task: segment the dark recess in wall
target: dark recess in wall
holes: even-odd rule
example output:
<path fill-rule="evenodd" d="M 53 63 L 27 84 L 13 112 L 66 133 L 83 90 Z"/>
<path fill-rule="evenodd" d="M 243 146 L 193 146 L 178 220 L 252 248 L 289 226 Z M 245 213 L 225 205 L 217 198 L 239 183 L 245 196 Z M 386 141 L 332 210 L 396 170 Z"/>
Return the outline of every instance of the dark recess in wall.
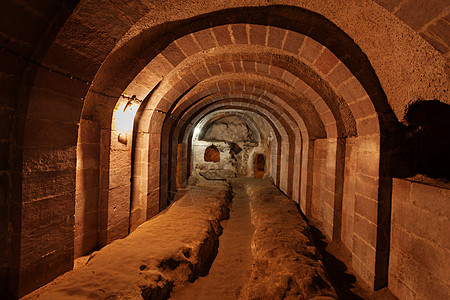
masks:
<path fill-rule="evenodd" d="M 216 146 L 212 145 L 205 149 L 204 158 L 205 162 L 220 162 L 220 153 Z"/>
<path fill-rule="evenodd" d="M 409 149 L 409 153 L 404 153 L 403 160 L 408 160 L 411 168 L 406 177 L 422 174 L 431 178 L 439 179 L 450 180 L 450 161 L 448 158 L 450 151 L 450 105 L 444 103 L 437 100 L 419 100 L 410 104 L 406 111 L 404 122 L 406 126 L 406 134 L 403 149 Z"/>

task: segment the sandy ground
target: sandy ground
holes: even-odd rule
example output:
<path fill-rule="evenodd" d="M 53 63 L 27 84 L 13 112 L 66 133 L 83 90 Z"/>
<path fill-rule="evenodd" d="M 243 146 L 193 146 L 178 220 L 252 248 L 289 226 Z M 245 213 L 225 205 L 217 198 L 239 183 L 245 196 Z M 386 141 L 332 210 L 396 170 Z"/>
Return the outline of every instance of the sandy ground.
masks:
<path fill-rule="evenodd" d="M 232 203 L 228 184 L 222 182 L 201 180 L 178 194 L 174 203 L 160 215 L 146 222 L 126 238 L 116 241 L 91 255 L 77 259 L 73 270 L 59 277 L 47 285 L 21 299 L 168 299 L 182 300 L 273 299 L 335 299 L 337 294 L 340 299 L 365 299 L 370 300 L 395 299 L 387 289 L 373 293 L 351 274 L 347 252 L 326 240 L 319 230 L 320 225 L 313 222 L 311 227 L 298 210 L 296 205 L 267 180 L 239 178 L 229 180 L 233 193 Z M 335 258 L 343 257 L 344 262 Z"/>
<path fill-rule="evenodd" d="M 308 224 L 303 218 L 294 202 L 276 188 L 269 180 L 251 179 L 245 179 L 246 192 L 249 196 L 252 220 L 255 230 L 252 240 L 252 253 L 253 259 L 252 272 L 248 283 L 241 294 L 241 299 L 280 299 L 299 300 L 304 299 L 325 300 L 337 299 L 337 295 L 328 278 L 322 264 L 321 256 L 313 244 Z"/>
<path fill-rule="evenodd" d="M 171 295 L 171 299 L 183 300 L 206 299 L 204 300 L 229 299 L 237 299 L 243 286 L 247 283 L 250 274 L 252 262 L 251 241 L 254 232 L 254 228 L 251 222 L 249 200 L 242 183 L 238 181 L 232 181 L 232 189 L 234 194 L 230 214 L 230 219 L 222 221 L 223 233 L 220 238 L 218 253 L 207 276 L 198 278 L 195 282 L 179 288 L 175 288 Z"/>
<path fill-rule="evenodd" d="M 218 238 L 223 230 L 219 222 L 229 217 L 229 211 L 228 207 L 231 194 L 227 184 L 214 184 L 206 183 L 190 188 L 188 192 L 161 214 L 139 226 L 136 230 L 124 239 L 117 240 L 91 255 L 86 264 L 66 273 L 42 288 L 24 297 L 23 299 L 153 299 L 166 299 L 172 288 L 183 284 L 207 273 L 217 253 L 218 245 Z"/>

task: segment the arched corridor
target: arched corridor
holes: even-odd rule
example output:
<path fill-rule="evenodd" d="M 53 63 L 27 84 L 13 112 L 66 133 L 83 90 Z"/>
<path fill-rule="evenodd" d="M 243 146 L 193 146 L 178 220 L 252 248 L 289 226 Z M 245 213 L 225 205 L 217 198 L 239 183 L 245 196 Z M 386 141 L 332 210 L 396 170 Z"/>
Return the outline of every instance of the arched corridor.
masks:
<path fill-rule="evenodd" d="M 149 221 L 169 212 L 176 203 L 200 182 L 244 182 L 249 178 L 265 178 L 297 206 L 306 221 L 319 228 L 329 244 L 338 245 L 359 282 L 372 290 L 386 289 L 400 299 L 446 299 L 450 292 L 450 236 L 447 229 L 450 216 L 449 102 L 449 2 L 441 0 L 419 1 L 412 0 L 280 1 L 251 0 L 241 1 L 160 1 L 135 0 L 125 1 L 75 0 L 53 1 L 4 0 L 0 5 L 0 115 L 0 184 L 0 240 L 0 293 L 7 298 L 20 298 L 72 269 L 75 259 L 121 241 Z"/>

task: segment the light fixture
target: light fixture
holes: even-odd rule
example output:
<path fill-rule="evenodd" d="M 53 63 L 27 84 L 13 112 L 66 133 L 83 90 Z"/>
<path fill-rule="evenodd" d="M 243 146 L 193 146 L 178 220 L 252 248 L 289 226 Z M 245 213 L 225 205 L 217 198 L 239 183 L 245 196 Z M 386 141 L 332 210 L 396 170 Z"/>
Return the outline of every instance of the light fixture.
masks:
<path fill-rule="evenodd" d="M 139 105 L 135 94 L 130 98 L 126 98 L 129 100 L 125 103 L 123 102 L 117 105 L 114 114 L 114 127 L 113 125 L 114 130 L 118 131 L 118 141 L 122 144 L 127 145 L 128 141 L 128 136 L 131 132 L 133 128 L 134 118 L 138 109 L 138 105 Z"/>
<path fill-rule="evenodd" d="M 126 145 L 127 145 L 128 140 L 127 135 L 128 137 L 127 133 L 120 133 L 118 136 L 118 141 L 123 144 Z"/>
<path fill-rule="evenodd" d="M 202 130 L 198 127 L 200 126 L 196 126 L 194 130 L 194 138 L 197 138 L 201 131 Z"/>

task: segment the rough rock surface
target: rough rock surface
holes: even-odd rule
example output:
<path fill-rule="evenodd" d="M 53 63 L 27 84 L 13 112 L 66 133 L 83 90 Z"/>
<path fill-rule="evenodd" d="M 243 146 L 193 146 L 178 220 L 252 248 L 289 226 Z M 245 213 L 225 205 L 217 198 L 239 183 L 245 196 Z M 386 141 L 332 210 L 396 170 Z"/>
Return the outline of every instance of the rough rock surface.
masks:
<path fill-rule="evenodd" d="M 207 276 L 198 278 L 194 283 L 188 283 L 185 285 L 177 287 L 171 292 L 171 299 L 176 300 L 234 300 L 238 299 L 241 291 L 247 283 L 250 276 L 253 259 L 251 249 L 251 240 L 254 233 L 254 228 L 251 222 L 251 216 L 248 196 L 244 188 L 243 182 L 239 178 L 229 180 L 232 187 L 233 195 L 233 199 L 230 212 L 230 218 L 221 222 L 223 229 L 223 233 L 220 237 L 218 253 Z"/>
<path fill-rule="evenodd" d="M 327 277 L 318 253 L 311 241 L 308 224 L 304 221 L 294 203 L 267 180 L 256 180 L 247 180 L 246 188 L 250 198 L 250 204 L 253 224 L 255 228 L 255 232 L 252 241 L 253 266 L 251 275 L 248 284 L 241 294 L 241 299 L 337 299 L 337 296 Z"/>
<path fill-rule="evenodd" d="M 48 285 L 23 298 L 26 299 L 165 299 L 173 287 L 189 281 L 194 281 L 198 276 L 206 275 L 217 253 L 218 245 L 218 236 L 223 232 L 219 221 L 228 218 L 229 214 L 228 206 L 231 195 L 227 184 L 217 182 L 213 185 L 199 181 L 198 185 L 189 188 L 188 192 L 164 212 L 143 224 L 127 237 L 116 241 L 91 255 L 86 265 L 63 275 Z"/>
<path fill-rule="evenodd" d="M 193 160 L 194 170 L 193 174 L 202 176 L 209 180 L 223 180 L 240 176 L 253 177 L 255 166 L 255 157 L 259 154 L 269 158 L 272 154 L 272 148 L 270 130 L 263 125 L 256 127 L 254 118 L 249 117 L 232 115 L 224 117 L 213 117 L 210 122 L 199 127 L 200 135 L 193 138 Z M 269 175 L 271 161 L 268 159 L 266 171 Z M 262 132 L 265 128 L 266 132 Z"/>
<path fill-rule="evenodd" d="M 204 136 L 204 140 L 213 141 L 243 142 L 254 142 L 255 139 L 251 131 L 246 123 L 242 118 L 235 116 L 228 116 L 213 122 L 206 132 Z"/>
<path fill-rule="evenodd" d="M 203 177 L 208 180 L 225 180 L 228 178 L 234 178 L 236 177 L 236 173 L 232 171 L 228 170 L 219 170 L 215 171 L 200 171 L 199 174 Z"/>

